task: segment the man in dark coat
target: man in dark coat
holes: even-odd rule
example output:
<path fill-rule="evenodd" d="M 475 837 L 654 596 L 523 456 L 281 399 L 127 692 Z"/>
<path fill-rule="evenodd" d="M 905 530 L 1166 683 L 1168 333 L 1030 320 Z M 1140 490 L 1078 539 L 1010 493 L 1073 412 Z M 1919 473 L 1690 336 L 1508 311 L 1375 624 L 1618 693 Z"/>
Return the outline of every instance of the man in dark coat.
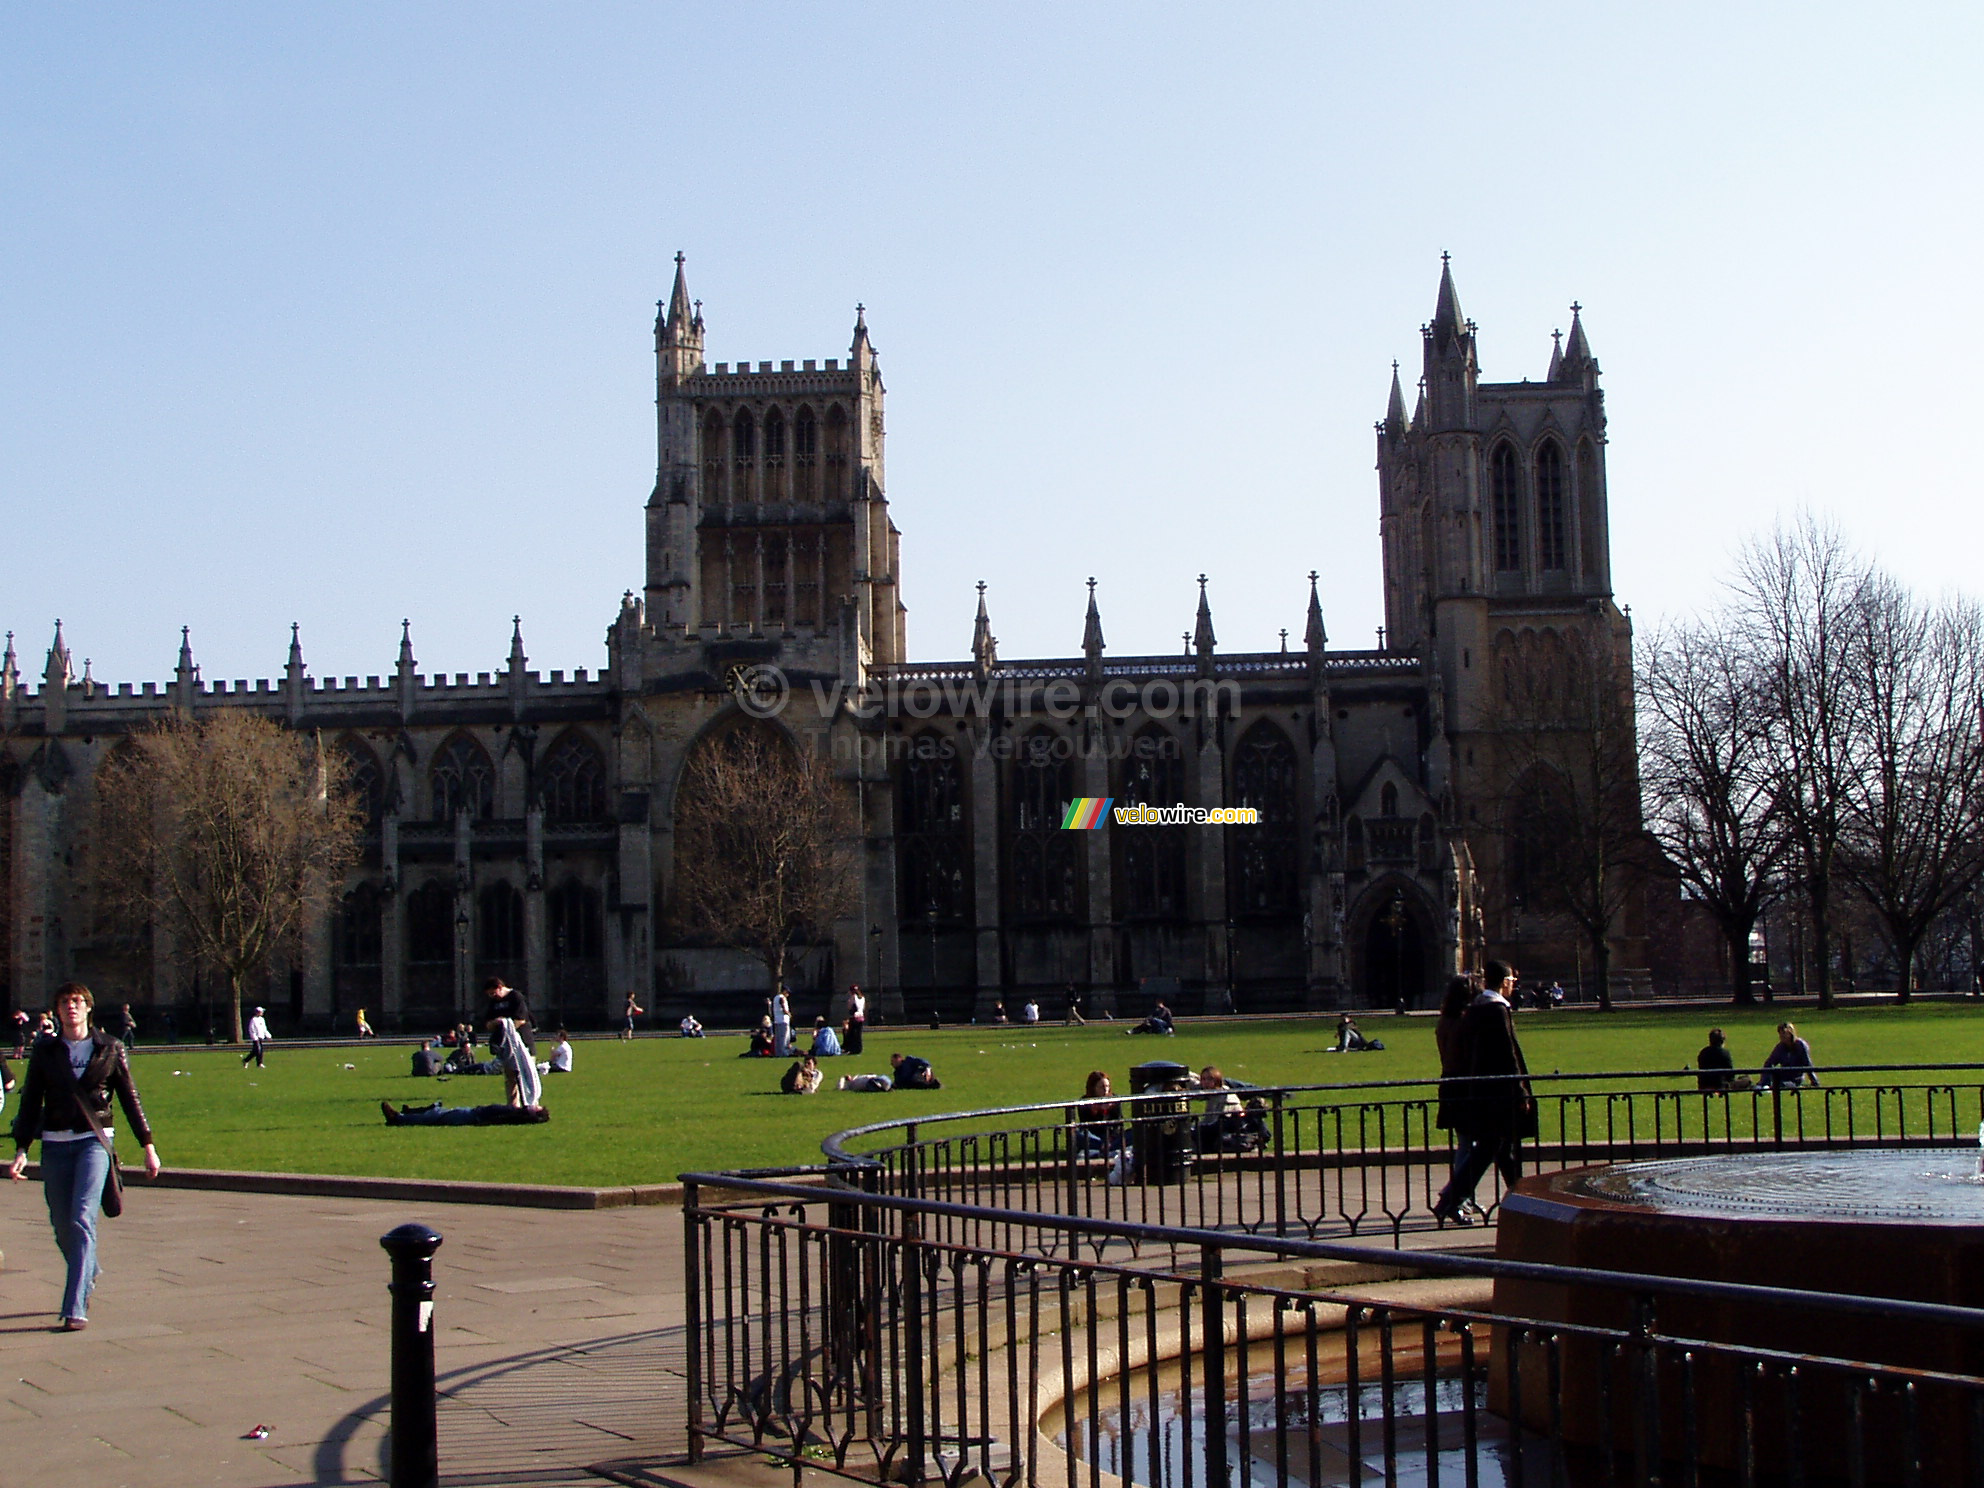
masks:
<path fill-rule="evenodd" d="M 1499 1170 L 1505 1188 L 1512 1187 L 1520 1176 L 1519 1142 L 1537 1133 L 1535 1103 L 1526 1078 L 1527 1068 L 1516 1036 L 1510 997 L 1517 983 L 1513 969 L 1493 960 L 1484 968 L 1484 989 L 1464 1011 L 1456 1035 L 1455 1079 L 1446 1105 L 1455 1127 L 1474 1143 L 1442 1192 L 1432 1211 L 1441 1222 L 1465 1222 L 1462 1211 L 1491 1164 Z"/>

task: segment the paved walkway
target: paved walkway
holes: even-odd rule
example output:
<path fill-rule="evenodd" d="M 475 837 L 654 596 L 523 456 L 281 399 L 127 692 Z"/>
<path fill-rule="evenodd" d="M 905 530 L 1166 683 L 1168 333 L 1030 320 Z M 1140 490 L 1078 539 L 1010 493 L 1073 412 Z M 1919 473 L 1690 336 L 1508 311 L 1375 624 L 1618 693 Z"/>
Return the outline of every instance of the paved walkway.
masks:
<path fill-rule="evenodd" d="M 389 1263 L 378 1237 L 408 1219 L 427 1223 L 446 1238 L 436 1258 L 442 1475 L 445 1483 L 538 1485 L 665 1482 L 649 1470 L 683 1451 L 681 1217 L 674 1207 L 572 1212 L 129 1188 L 125 1214 L 102 1222 L 104 1272 L 85 1333 L 52 1334 L 62 1277 L 38 1183 L 0 1184 L 0 1422 L 4 1422 L 6 1479 L 52 1488 L 268 1488 L 272 1485 L 374 1483 L 383 1479 L 389 1369 Z M 270 1427 L 266 1440 L 242 1439 L 258 1423 Z"/>

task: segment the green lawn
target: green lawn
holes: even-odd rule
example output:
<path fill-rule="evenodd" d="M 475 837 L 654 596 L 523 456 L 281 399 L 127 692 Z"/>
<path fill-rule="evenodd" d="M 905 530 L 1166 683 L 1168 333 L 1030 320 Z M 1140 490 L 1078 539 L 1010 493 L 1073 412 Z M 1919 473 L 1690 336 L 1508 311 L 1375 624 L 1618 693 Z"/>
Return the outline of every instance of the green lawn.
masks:
<path fill-rule="evenodd" d="M 1229 1075 L 1264 1085 L 1425 1078 L 1437 1073 L 1431 1019 L 1372 1016 L 1362 1024 L 1389 1047 L 1369 1055 L 1324 1055 L 1334 1028 L 1330 1018 L 1185 1025 L 1175 1038 L 1126 1037 L 1122 1026 L 871 1030 L 867 1055 L 826 1062 L 829 1075 L 886 1069 L 890 1049 L 930 1057 L 944 1082 L 942 1091 L 783 1097 L 774 1092 L 786 1061 L 738 1059 L 741 1039 L 585 1041 L 576 1044 L 577 1073 L 546 1080 L 553 1121 L 538 1128 L 388 1129 L 378 1101 L 474 1104 L 501 1100 L 501 1081 L 490 1076 L 418 1081 L 407 1073 L 411 1048 L 403 1044 L 347 1049 L 271 1048 L 267 1069 L 241 1068 L 238 1053 L 192 1046 L 143 1050 L 133 1064 L 167 1164 L 188 1167 L 596 1185 L 662 1182 L 687 1169 L 758 1167 L 817 1161 L 821 1137 L 836 1130 L 910 1115 L 1068 1099 L 1080 1093 L 1087 1070 L 1102 1067 L 1126 1091 L 1129 1065 L 1157 1057 L 1197 1066 L 1216 1062 Z M 1523 1014 L 1518 1025 L 1533 1072 L 1672 1070 L 1692 1061 L 1712 1021 L 1726 1028 L 1738 1065 L 1761 1063 L 1781 1010 Z M 1984 1062 L 1984 1009 L 1945 1003 L 1794 1014 L 1820 1063 Z"/>

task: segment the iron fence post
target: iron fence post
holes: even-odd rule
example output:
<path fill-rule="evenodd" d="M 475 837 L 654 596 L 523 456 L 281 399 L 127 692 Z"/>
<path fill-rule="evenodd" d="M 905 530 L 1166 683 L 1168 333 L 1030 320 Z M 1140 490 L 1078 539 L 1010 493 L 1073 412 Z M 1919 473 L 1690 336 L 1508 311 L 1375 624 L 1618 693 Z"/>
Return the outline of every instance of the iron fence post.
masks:
<path fill-rule="evenodd" d="M 390 1482 L 393 1488 L 434 1488 L 438 1481 L 438 1459 L 433 1328 L 433 1295 L 432 1259 L 444 1237 L 422 1224 L 407 1223 L 382 1236 L 380 1242 L 391 1258 L 391 1419 Z"/>
<path fill-rule="evenodd" d="M 928 1449 L 925 1414 L 924 1341 L 922 1253 L 919 1245 L 921 1216 L 905 1212 L 901 1217 L 902 1257 L 902 1294 L 906 1337 L 905 1350 L 909 1366 L 906 1371 L 905 1388 L 908 1441 L 902 1481 L 913 1485 L 926 1481 Z"/>
<path fill-rule="evenodd" d="M 688 1456 L 691 1463 L 701 1463 L 705 1449 L 702 1415 L 703 1385 L 702 1328 L 703 1320 L 701 1215 L 699 1209 L 699 1185 L 688 1180 L 683 1187 L 682 1209 L 684 1224 L 684 1261 L 686 1285 L 686 1311 L 685 1322 Z"/>
<path fill-rule="evenodd" d="M 1227 1448 L 1228 1413 L 1224 1387 L 1226 1366 L 1221 1277 L 1223 1270 L 1222 1253 L 1216 1246 L 1201 1246 L 1201 1269 L 1203 1414 L 1205 1435 L 1206 1488 L 1227 1488 L 1230 1477 Z"/>

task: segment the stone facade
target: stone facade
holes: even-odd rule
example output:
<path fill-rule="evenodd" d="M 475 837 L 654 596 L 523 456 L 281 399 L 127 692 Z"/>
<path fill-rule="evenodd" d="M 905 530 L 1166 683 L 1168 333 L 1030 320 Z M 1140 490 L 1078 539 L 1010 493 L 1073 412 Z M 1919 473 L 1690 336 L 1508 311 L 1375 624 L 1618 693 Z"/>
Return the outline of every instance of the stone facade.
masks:
<path fill-rule="evenodd" d="M 957 1019 L 1036 996 L 1056 1016 L 1072 988 L 1093 1014 L 1165 992 L 1182 1011 L 1431 1004 L 1451 970 L 1498 951 L 1545 976 L 1575 974 L 1563 926 L 1524 916 L 1501 882 L 1511 783 L 1489 680 L 1497 667 L 1549 666 L 1553 636 L 1598 635 L 1628 658 L 1627 622 L 1610 601 L 1601 392 L 1579 321 L 1541 383 L 1481 383 L 1450 275 L 1443 273 L 1416 413 L 1408 419 L 1396 374 L 1378 444 L 1388 624 L 1379 650 L 1332 650 L 1312 574 L 1299 650 L 1222 653 L 1203 576 L 1192 645 L 1180 656 L 1109 655 L 1092 583 L 1080 654 L 1019 662 L 999 659 L 983 586 L 969 659 L 910 662 L 885 474 L 882 377 L 861 316 L 845 359 L 710 366 L 679 258 L 672 296 L 656 322 L 658 471 L 647 509 L 644 589 L 622 596 L 599 672 L 532 671 L 518 627 L 501 671 L 449 675 L 420 672 L 409 633 L 389 676 L 314 677 L 295 634 L 280 678 L 230 684 L 203 681 L 186 637 L 170 683 L 106 686 L 75 676 L 59 624 L 39 689 L 22 684 L 10 639 L 0 676 L 5 742 L 0 768 L 0 954 L 14 1005 L 42 1005 L 62 978 L 81 974 L 109 998 L 187 1007 L 195 980 L 161 940 L 119 941 L 102 931 L 83 874 L 92 772 L 122 735 L 168 712 L 251 707 L 346 750 L 371 814 L 366 854 L 335 914 L 264 999 L 296 1026 L 342 1023 L 361 1005 L 390 1025 L 434 1026 L 495 971 L 576 1026 L 606 1022 L 630 988 L 658 1015 L 732 1022 L 762 1005 L 762 971 L 737 952 L 687 943 L 669 927 L 675 791 L 691 753 L 733 728 L 771 728 L 830 754 L 859 809 L 862 906 L 803 956 L 796 990 L 814 1011 L 850 980 L 868 984 L 885 1016 Z M 1255 807 L 1258 826 L 1061 826 L 1069 801 Z M 1614 966 L 1645 963 L 1628 935 Z"/>

